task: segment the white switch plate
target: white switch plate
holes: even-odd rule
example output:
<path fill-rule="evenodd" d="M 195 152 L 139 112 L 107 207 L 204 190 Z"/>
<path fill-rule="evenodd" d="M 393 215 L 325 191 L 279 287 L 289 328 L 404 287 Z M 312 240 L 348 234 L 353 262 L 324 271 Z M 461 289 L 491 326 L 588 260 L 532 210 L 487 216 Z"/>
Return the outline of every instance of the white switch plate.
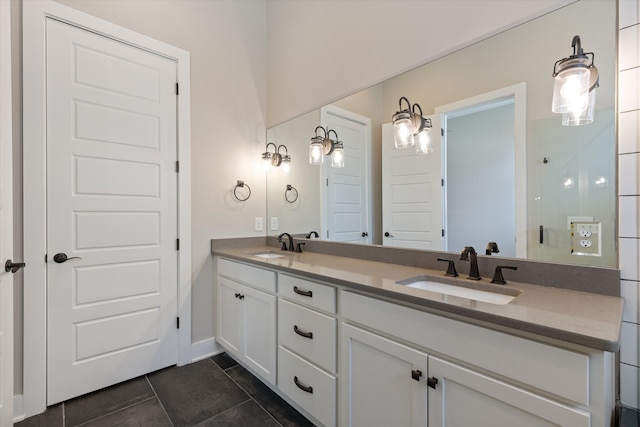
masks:
<path fill-rule="evenodd" d="M 263 218 L 261 217 L 255 217 L 255 231 L 263 231 L 264 229 Z"/>
<path fill-rule="evenodd" d="M 270 229 L 273 231 L 278 230 L 278 217 L 271 217 L 270 220 Z"/>

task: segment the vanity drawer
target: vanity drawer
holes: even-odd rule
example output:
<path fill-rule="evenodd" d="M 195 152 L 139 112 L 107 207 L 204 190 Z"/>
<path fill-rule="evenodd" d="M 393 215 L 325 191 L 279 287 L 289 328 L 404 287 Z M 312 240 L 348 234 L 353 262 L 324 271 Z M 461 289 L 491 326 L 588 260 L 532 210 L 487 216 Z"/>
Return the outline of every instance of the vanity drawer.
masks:
<path fill-rule="evenodd" d="M 278 330 L 279 344 L 291 350 L 321 367 L 331 372 L 336 372 L 336 361 L 337 321 L 333 318 L 285 300 L 279 298 L 278 305 Z"/>
<path fill-rule="evenodd" d="M 233 261 L 222 258 L 217 258 L 217 274 L 235 280 L 235 281 L 268 291 L 272 292 L 276 292 L 276 272 Z"/>
<path fill-rule="evenodd" d="M 290 398 L 326 426 L 334 426 L 336 422 L 336 377 L 326 373 L 283 347 L 278 348 L 278 387 Z"/>
<path fill-rule="evenodd" d="M 336 313 L 336 288 L 315 282 L 285 274 L 279 274 L 279 283 L 280 295 L 305 305 L 309 306 L 331 313 Z"/>

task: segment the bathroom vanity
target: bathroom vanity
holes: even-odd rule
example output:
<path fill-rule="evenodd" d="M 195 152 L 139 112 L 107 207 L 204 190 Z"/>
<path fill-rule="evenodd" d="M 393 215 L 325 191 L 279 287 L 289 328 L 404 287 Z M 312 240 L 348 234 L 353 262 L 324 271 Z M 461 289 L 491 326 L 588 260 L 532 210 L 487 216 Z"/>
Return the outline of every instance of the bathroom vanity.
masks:
<path fill-rule="evenodd" d="M 235 358 L 317 424 L 328 426 L 419 425 L 440 426 L 555 425 L 588 427 L 612 425 L 615 405 L 615 354 L 618 350 L 623 301 L 620 297 L 511 281 L 505 285 L 491 285 L 487 279 L 473 285 L 464 274 L 456 278 L 444 278 L 444 271 L 312 252 L 294 253 L 271 246 L 235 247 L 214 244 L 216 303 L 216 340 Z M 462 296 L 452 295 L 445 287 L 442 292 L 403 285 L 396 282 L 414 283 L 411 279 L 436 281 L 462 290 Z M 465 296 L 465 289 L 514 296 L 510 301 L 486 302 Z"/>

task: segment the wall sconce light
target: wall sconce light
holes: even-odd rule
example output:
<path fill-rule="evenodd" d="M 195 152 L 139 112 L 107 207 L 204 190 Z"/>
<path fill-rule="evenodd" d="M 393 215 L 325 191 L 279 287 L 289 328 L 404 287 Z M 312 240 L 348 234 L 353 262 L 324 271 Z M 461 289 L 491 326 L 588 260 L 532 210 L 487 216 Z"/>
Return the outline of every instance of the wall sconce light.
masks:
<path fill-rule="evenodd" d="M 420 105 L 416 104 L 411 105 L 409 101 L 406 97 L 401 97 L 399 100 L 399 111 L 394 114 L 392 118 L 392 122 L 395 148 L 404 148 L 416 145 L 415 144 L 415 136 L 422 132 L 425 126 L 425 122 Z M 402 109 L 402 101 L 404 100 L 408 106 L 406 109 Z M 419 111 L 419 114 L 415 112 L 416 107 Z"/>
<path fill-rule="evenodd" d="M 315 130 L 315 136 L 311 138 L 309 149 L 309 161 L 311 165 L 321 165 L 324 161 L 324 156 L 331 155 L 332 159 L 331 166 L 334 168 L 340 168 L 344 167 L 344 146 L 343 142 L 338 140 L 338 136 L 335 130 L 317 126 Z M 322 136 L 318 136 L 318 130 L 322 130 L 323 134 Z M 330 138 L 331 133 L 335 134 L 335 139 Z"/>
<path fill-rule="evenodd" d="M 273 167 L 277 167 L 282 166 L 284 175 L 289 175 L 291 171 L 291 158 L 285 145 L 276 146 L 274 143 L 267 143 L 266 147 L 266 151 L 262 154 L 263 166 L 266 173 Z M 280 153 L 280 149 L 284 149 L 285 153 L 284 155 Z M 270 146 L 273 146 L 273 152 L 268 151 Z"/>
<path fill-rule="evenodd" d="M 591 123 L 594 116 L 596 89 L 599 85 L 599 73 L 594 64 L 594 53 L 584 53 L 581 45 L 580 36 L 576 35 L 572 41 L 573 54 L 556 62 L 553 70 L 554 83 L 552 112 L 562 114 L 562 126 L 576 126 Z"/>
<path fill-rule="evenodd" d="M 419 154 L 428 154 L 434 151 L 431 139 L 431 132 L 432 126 L 430 118 L 426 118 L 424 126 L 422 130 L 415 136 L 416 148 L 416 152 Z"/>

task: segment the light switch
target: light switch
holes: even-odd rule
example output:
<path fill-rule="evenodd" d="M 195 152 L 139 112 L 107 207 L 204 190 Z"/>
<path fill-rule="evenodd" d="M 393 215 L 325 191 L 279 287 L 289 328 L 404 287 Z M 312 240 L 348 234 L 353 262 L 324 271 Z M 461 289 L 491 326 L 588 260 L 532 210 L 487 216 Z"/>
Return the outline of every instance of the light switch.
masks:
<path fill-rule="evenodd" d="M 271 231 L 273 231 L 278 230 L 279 226 L 278 225 L 278 217 L 271 217 L 270 220 L 270 227 Z"/>
<path fill-rule="evenodd" d="M 263 231 L 264 227 L 263 222 L 263 218 L 261 217 L 255 217 L 255 231 Z"/>

